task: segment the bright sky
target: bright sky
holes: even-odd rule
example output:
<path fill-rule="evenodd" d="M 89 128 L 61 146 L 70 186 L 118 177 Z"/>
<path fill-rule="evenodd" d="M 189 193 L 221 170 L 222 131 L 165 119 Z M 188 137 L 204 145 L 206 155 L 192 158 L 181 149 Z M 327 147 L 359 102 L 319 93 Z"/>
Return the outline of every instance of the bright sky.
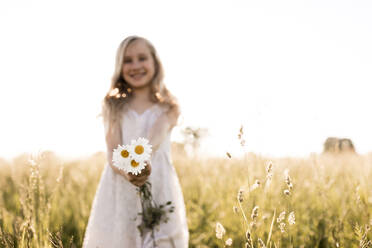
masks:
<path fill-rule="evenodd" d="M 244 125 L 247 151 L 276 156 L 305 156 L 312 152 L 321 152 L 324 140 L 329 136 L 352 138 L 358 152 L 363 153 L 372 151 L 372 100 L 370 86 L 372 82 L 372 2 L 368 0 L 311 0 L 195 1 L 96 1 L 6 0 L 0 2 L 0 115 L 0 157 L 10 158 L 20 153 L 40 150 L 52 150 L 62 155 L 73 156 L 87 155 L 105 149 L 102 122 L 95 117 L 99 114 L 101 101 L 108 89 L 114 68 L 114 58 L 117 47 L 124 37 L 135 34 L 148 38 L 157 49 L 165 69 L 165 83 L 179 100 L 183 111 L 181 127 L 189 125 L 208 128 L 209 134 L 204 143 L 204 149 L 215 154 L 224 155 L 226 151 L 236 155 L 241 151 L 236 137 L 240 126 Z M 173 140 L 181 140 L 178 127 L 173 134 Z"/>

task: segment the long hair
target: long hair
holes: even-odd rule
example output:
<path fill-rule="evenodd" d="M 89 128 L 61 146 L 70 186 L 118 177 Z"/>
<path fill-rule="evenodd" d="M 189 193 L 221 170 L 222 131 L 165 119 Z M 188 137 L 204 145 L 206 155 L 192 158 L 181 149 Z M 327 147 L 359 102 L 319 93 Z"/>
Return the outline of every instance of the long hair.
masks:
<path fill-rule="evenodd" d="M 133 92 L 129 84 L 124 79 L 122 72 L 124 57 L 127 47 L 133 42 L 137 40 L 141 40 L 145 42 L 149 48 L 154 61 L 155 72 L 150 84 L 150 100 L 155 103 L 158 103 L 172 109 L 178 106 L 176 99 L 168 90 L 163 83 L 163 68 L 154 46 L 145 38 L 137 36 L 129 36 L 121 42 L 117 50 L 114 74 L 113 74 L 110 88 L 103 100 L 102 109 L 102 114 L 104 121 L 109 124 L 112 124 L 120 120 L 121 115 L 125 112 L 126 105 L 133 96 Z"/>

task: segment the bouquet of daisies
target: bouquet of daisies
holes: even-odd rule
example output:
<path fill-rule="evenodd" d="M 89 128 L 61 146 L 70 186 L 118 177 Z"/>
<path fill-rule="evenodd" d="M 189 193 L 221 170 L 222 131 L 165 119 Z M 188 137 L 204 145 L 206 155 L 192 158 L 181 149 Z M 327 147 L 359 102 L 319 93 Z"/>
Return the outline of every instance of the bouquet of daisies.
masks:
<path fill-rule="evenodd" d="M 119 169 L 123 170 L 127 173 L 131 173 L 134 175 L 139 175 L 146 166 L 146 162 L 151 158 L 152 147 L 149 143 L 147 139 L 143 138 L 139 138 L 136 140 L 132 140 L 130 145 L 119 145 L 113 152 L 113 165 Z"/>
<path fill-rule="evenodd" d="M 152 149 L 152 147 L 147 139 L 143 138 L 139 138 L 136 140 L 132 140 L 130 145 L 119 145 L 113 152 L 113 165 L 119 169 L 134 175 L 139 175 L 146 166 L 147 165 L 146 161 L 150 160 Z M 165 216 L 167 212 L 173 212 L 174 208 L 169 200 L 166 204 L 159 205 L 154 202 L 152 198 L 151 187 L 151 183 L 147 181 L 146 183 L 137 188 L 141 199 L 142 211 L 137 215 L 142 216 L 142 223 L 138 227 L 138 228 L 142 236 L 146 229 L 151 230 L 152 237 L 154 242 L 154 246 L 156 246 L 154 235 L 154 228 L 162 222 L 167 222 L 169 217 Z"/>

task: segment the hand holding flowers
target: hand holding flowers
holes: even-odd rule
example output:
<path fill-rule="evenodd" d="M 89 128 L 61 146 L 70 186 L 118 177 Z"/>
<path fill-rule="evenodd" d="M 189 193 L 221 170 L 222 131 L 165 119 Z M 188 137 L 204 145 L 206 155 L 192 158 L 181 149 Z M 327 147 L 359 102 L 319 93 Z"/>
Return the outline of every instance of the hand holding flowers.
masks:
<path fill-rule="evenodd" d="M 151 165 L 149 161 L 145 161 L 146 167 L 142 170 L 140 174 L 136 175 L 132 174 L 131 172 L 127 173 L 125 171 L 121 171 L 123 174 L 128 180 L 130 182 L 136 186 L 140 187 L 141 186 L 146 182 L 151 173 Z"/>
<path fill-rule="evenodd" d="M 152 146 L 149 144 L 147 139 L 143 138 L 139 138 L 136 140 L 132 140 L 130 145 L 119 145 L 113 152 L 113 157 L 112 161 L 114 166 L 119 169 L 120 174 L 126 178 L 133 184 L 137 186 L 141 186 L 144 184 L 151 172 L 151 166 L 149 161 L 151 154 L 152 150 Z"/>

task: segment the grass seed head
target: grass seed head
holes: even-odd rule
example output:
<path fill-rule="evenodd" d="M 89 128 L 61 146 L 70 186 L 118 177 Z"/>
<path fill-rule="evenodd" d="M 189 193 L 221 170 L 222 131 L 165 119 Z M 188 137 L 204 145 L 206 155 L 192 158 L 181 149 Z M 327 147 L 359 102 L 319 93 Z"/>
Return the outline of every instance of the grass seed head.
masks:
<path fill-rule="evenodd" d="M 226 155 L 229 157 L 227 158 L 232 158 L 231 154 L 228 152 L 226 152 Z"/>
<path fill-rule="evenodd" d="M 246 241 L 245 247 L 253 248 L 253 244 L 250 231 L 248 229 L 246 232 L 246 237 L 247 243 Z"/>
<path fill-rule="evenodd" d="M 285 177 L 285 181 L 289 190 L 292 190 L 293 186 L 291 178 L 289 174 L 289 170 L 287 168 L 284 172 Z"/>
<path fill-rule="evenodd" d="M 258 238 L 259 247 L 262 248 L 266 248 L 266 246 L 262 240 L 261 238 Z"/>
<path fill-rule="evenodd" d="M 251 218 L 251 219 L 255 221 L 256 220 L 258 216 L 258 212 L 259 208 L 258 206 L 255 206 L 252 211 Z"/>
<path fill-rule="evenodd" d="M 231 238 L 228 238 L 225 242 L 226 247 L 227 246 L 231 246 L 233 242 Z"/>
<path fill-rule="evenodd" d="M 243 200 L 243 195 L 244 191 L 243 188 L 240 188 L 238 193 L 237 198 L 240 203 L 243 202 L 244 198 Z"/>
<path fill-rule="evenodd" d="M 216 224 L 216 236 L 218 239 L 222 239 L 226 232 L 222 224 L 218 222 Z"/>
<path fill-rule="evenodd" d="M 266 167 L 266 171 L 268 175 L 269 174 L 272 173 L 273 163 L 270 161 L 269 161 Z"/>
<path fill-rule="evenodd" d="M 245 139 L 243 137 L 244 132 L 243 131 L 243 125 L 242 125 L 239 130 L 238 137 L 238 138 L 242 147 L 243 146 L 245 145 Z"/>
<path fill-rule="evenodd" d="M 288 222 L 290 225 L 294 225 L 295 223 L 295 215 L 293 211 L 291 213 L 290 211 L 288 218 Z"/>
<path fill-rule="evenodd" d="M 247 230 L 246 233 L 246 238 L 248 241 L 251 240 L 251 234 L 249 230 Z"/>
<path fill-rule="evenodd" d="M 250 191 L 254 191 L 256 189 L 260 187 L 261 183 L 258 179 L 257 179 L 253 185 L 251 186 Z"/>
<path fill-rule="evenodd" d="M 286 224 L 283 222 L 282 221 L 279 225 L 279 228 L 282 234 L 283 233 L 285 232 L 285 228 Z"/>
<path fill-rule="evenodd" d="M 233 211 L 236 215 L 238 212 L 239 211 L 237 206 L 233 206 Z"/>
<path fill-rule="evenodd" d="M 286 212 L 284 211 L 280 213 L 277 219 L 278 224 L 279 223 L 282 222 L 285 218 L 285 216 Z"/>

